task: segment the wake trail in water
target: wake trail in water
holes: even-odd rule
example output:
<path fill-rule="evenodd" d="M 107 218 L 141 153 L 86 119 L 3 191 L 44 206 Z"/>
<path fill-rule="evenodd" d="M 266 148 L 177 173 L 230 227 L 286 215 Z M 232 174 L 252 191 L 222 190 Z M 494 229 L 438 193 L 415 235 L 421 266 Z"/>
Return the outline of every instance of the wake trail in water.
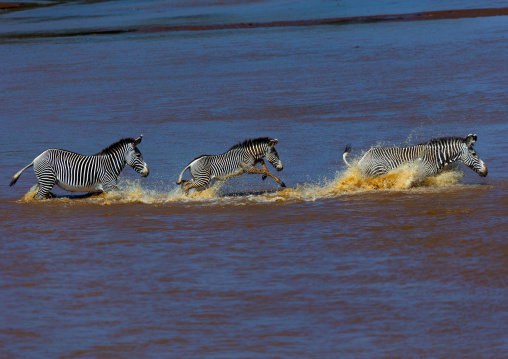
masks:
<path fill-rule="evenodd" d="M 50 201 L 105 205 L 129 203 L 161 204 L 168 203 L 181 203 L 222 204 L 235 204 L 240 205 L 250 203 L 293 202 L 314 201 L 359 193 L 367 193 L 377 191 L 422 191 L 435 190 L 460 184 L 464 174 L 459 168 L 453 168 L 432 177 L 424 178 L 422 168 L 415 163 L 402 166 L 382 176 L 369 178 L 363 177 L 355 165 L 343 172 L 338 172 L 334 178 L 317 184 L 304 183 L 293 188 L 287 188 L 276 191 L 268 191 L 229 193 L 223 193 L 221 189 L 225 182 L 218 181 L 212 186 L 203 190 L 191 192 L 189 196 L 185 196 L 179 187 L 168 188 L 168 190 L 152 189 L 143 188 L 140 181 L 126 181 L 120 184 L 118 191 L 90 196 L 63 196 L 50 199 Z M 20 200 L 24 202 L 34 201 L 36 190 L 35 186 Z"/>

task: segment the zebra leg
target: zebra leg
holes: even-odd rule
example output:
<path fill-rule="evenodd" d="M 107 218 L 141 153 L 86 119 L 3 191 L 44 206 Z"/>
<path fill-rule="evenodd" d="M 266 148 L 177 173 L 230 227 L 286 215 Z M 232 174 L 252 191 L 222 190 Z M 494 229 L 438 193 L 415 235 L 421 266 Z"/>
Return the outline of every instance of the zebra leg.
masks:
<path fill-rule="evenodd" d="M 54 195 L 50 194 L 51 189 L 53 188 L 56 183 L 56 175 L 51 168 L 47 168 L 41 173 L 35 172 L 38 180 L 39 188 L 33 199 L 44 199 L 54 197 Z"/>
<path fill-rule="evenodd" d="M 268 173 L 268 170 L 264 162 L 265 161 L 261 161 L 261 162 L 263 169 L 265 169 Z M 263 182 L 267 177 L 267 176 L 265 173 L 262 177 Z"/>
<path fill-rule="evenodd" d="M 184 192 L 185 195 L 188 196 L 190 189 L 195 188 L 203 187 L 210 182 L 206 180 L 196 181 L 194 179 L 192 180 L 183 180 L 181 184 L 181 187 Z"/>
<path fill-rule="evenodd" d="M 116 184 L 112 184 L 112 185 L 103 186 L 103 190 L 102 191 L 92 192 L 91 193 L 99 194 L 102 193 L 106 193 L 116 191 L 118 191 L 118 186 Z"/>
<path fill-rule="evenodd" d="M 34 199 L 47 199 L 56 197 L 49 191 L 51 190 L 53 186 L 46 186 L 40 185 L 39 189 L 35 196 L 34 195 Z"/>
<path fill-rule="evenodd" d="M 54 183 L 43 183 L 39 182 L 39 187 L 34 199 L 46 199 L 56 197 L 51 193 L 50 192 L 53 187 L 54 187 Z"/>
<path fill-rule="evenodd" d="M 34 192 L 35 190 L 36 194 L 34 195 L 34 199 L 39 199 L 44 198 L 48 199 L 49 198 L 55 198 L 58 197 L 50 192 L 49 191 L 46 195 L 42 194 L 42 196 L 39 196 L 39 192 L 41 187 L 39 183 L 35 183 L 30 189 L 30 192 Z M 38 196 L 40 197 L 37 197 Z"/>
<path fill-rule="evenodd" d="M 55 173 L 50 169 L 52 168 L 48 168 L 43 172 L 39 173 L 35 173 L 39 182 L 39 189 L 35 195 L 33 199 L 44 199 L 54 197 L 50 192 L 53 187 L 55 186 L 56 182 L 56 177 Z"/>
<path fill-rule="evenodd" d="M 247 167 L 249 166 L 246 165 L 242 165 L 242 169 L 243 169 L 245 173 L 252 174 L 261 174 L 265 176 L 268 176 L 275 180 L 281 187 L 286 187 L 286 185 L 278 178 L 269 172 L 265 165 L 264 168 L 258 168 L 254 166 Z"/>
<path fill-rule="evenodd" d="M 189 189 L 187 189 L 188 185 L 187 183 L 191 181 L 189 180 L 181 180 L 180 182 L 181 190 L 185 192 L 184 193 L 187 197 Z"/>
<path fill-rule="evenodd" d="M 106 174 L 102 180 L 101 186 L 98 188 L 96 193 L 106 193 L 116 191 L 118 191 L 118 185 L 117 187 L 118 182 L 118 178 L 110 174 Z"/>

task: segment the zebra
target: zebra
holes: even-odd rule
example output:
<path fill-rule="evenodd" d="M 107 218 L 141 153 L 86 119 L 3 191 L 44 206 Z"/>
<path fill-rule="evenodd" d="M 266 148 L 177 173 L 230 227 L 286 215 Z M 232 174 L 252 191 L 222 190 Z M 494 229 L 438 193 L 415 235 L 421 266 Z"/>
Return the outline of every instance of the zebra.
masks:
<path fill-rule="evenodd" d="M 358 163 L 359 170 L 365 177 L 374 177 L 383 175 L 405 163 L 416 161 L 421 161 L 424 171 L 424 176 L 429 177 L 437 174 L 446 166 L 457 161 L 461 161 L 466 165 L 483 177 L 487 176 L 488 170 L 484 162 L 480 159 L 473 146 L 477 139 L 477 134 L 469 134 L 466 138 L 456 137 L 445 137 L 430 139 L 432 140 L 410 147 L 375 147 L 368 150 Z M 351 167 L 346 158 L 351 150 L 351 146 L 347 145 L 343 155 L 343 159 L 347 166 Z"/>
<path fill-rule="evenodd" d="M 60 149 L 49 149 L 43 152 L 28 165 L 14 175 L 9 186 L 14 185 L 25 170 L 33 166 L 38 182 L 38 191 L 34 198 L 38 199 L 51 197 L 50 191 L 55 184 L 65 190 L 75 192 L 91 192 L 96 193 L 109 192 L 117 188 L 118 177 L 127 163 L 144 178 L 149 175 L 149 169 L 137 147 L 142 139 L 142 134 L 138 139 L 124 138 L 111 145 L 95 155 L 87 156 Z"/>
<path fill-rule="evenodd" d="M 176 184 L 180 185 L 186 196 L 191 188 L 205 187 L 212 179 L 224 180 L 244 173 L 253 174 L 262 174 L 262 181 L 268 176 L 275 180 L 282 187 L 287 187 L 282 181 L 268 171 L 263 159 L 265 159 L 275 167 L 277 171 L 281 171 L 283 167 L 275 147 L 279 140 L 266 137 L 259 137 L 261 138 L 248 139 L 231 147 L 227 152 L 219 155 L 203 155 L 196 158 L 182 171 Z M 190 169 L 192 180 L 182 180 L 182 176 L 187 169 Z M 260 162 L 263 168 L 258 168 L 254 166 Z"/>

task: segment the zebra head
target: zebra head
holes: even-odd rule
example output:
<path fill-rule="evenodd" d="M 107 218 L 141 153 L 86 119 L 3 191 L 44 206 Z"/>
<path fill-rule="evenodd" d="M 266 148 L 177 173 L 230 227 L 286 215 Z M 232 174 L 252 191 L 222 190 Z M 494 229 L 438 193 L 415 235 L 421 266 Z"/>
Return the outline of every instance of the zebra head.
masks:
<path fill-rule="evenodd" d="M 477 139 L 477 134 L 469 134 L 464 141 L 463 149 L 459 159 L 465 164 L 480 175 L 480 176 L 485 177 L 487 176 L 488 172 L 487 166 L 485 164 L 479 157 L 477 153 L 474 149 L 473 146 Z"/>
<path fill-rule="evenodd" d="M 142 155 L 137 146 L 142 140 L 142 135 L 127 146 L 127 150 L 125 154 L 125 159 L 126 163 L 130 166 L 143 177 L 147 177 L 149 173 L 149 169 L 147 165 L 144 161 Z"/>
<path fill-rule="evenodd" d="M 269 139 L 263 156 L 268 162 L 272 164 L 275 169 L 280 172 L 283 168 L 282 162 L 280 160 L 277 151 L 274 146 L 278 143 L 278 139 Z"/>

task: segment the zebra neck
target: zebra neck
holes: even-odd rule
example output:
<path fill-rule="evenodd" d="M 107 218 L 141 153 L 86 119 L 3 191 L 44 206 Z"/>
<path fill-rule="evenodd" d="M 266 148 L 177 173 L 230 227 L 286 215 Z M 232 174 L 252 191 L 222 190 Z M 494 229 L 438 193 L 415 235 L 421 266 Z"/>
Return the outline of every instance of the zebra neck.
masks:
<path fill-rule="evenodd" d="M 264 152 L 260 149 L 256 147 L 248 147 L 250 148 L 246 148 L 247 152 L 251 154 L 255 159 L 256 160 L 258 161 L 264 158 Z"/>
<path fill-rule="evenodd" d="M 126 164 L 125 157 L 123 154 L 117 153 L 114 153 L 106 155 L 105 154 L 104 158 L 109 164 L 112 171 L 115 176 L 118 176 L 124 168 Z"/>
<path fill-rule="evenodd" d="M 431 153 L 434 153 L 439 166 L 441 168 L 445 166 L 458 160 L 460 156 L 460 152 L 455 146 L 451 145 L 435 145 L 433 146 L 429 146 Z"/>

